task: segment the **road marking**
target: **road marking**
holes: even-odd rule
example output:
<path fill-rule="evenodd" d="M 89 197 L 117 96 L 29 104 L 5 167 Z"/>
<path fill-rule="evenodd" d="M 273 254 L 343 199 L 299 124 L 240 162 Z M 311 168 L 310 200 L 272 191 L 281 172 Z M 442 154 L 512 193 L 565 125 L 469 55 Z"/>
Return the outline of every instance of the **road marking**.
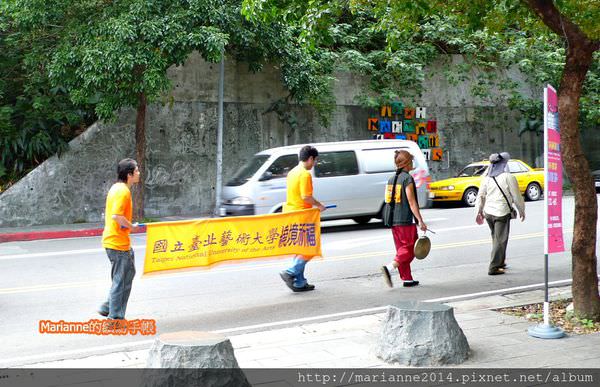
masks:
<path fill-rule="evenodd" d="M 328 243 L 326 247 L 329 250 L 346 250 L 358 247 L 370 245 L 375 241 L 386 240 L 391 239 L 389 234 L 386 233 L 386 235 L 371 237 L 352 238 L 351 240 L 345 240 L 333 242 Z M 456 227 L 435 229 L 435 233 L 442 232 L 460 230 L 482 227 L 478 225 L 470 225 L 468 226 L 460 226 Z"/>
<path fill-rule="evenodd" d="M 23 259 L 30 258 L 49 257 L 58 256 L 73 255 L 77 255 L 89 253 L 105 253 L 105 248 L 94 248 L 92 249 L 86 249 L 72 250 L 51 252 L 39 253 L 18 254 L 12 255 L 0 256 L 0 260 Z M 133 245 L 132 248 L 137 249 L 145 249 L 146 245 Z"/>
<path fill-rule="evenodd" d="M 515 293 L 519 291 L 529 290 L 538 288 L 544 286 L 544 283 L 539 283 L 535 284 L 525 285 L 514 287 L 497 290 L 493 290 L 480 292 L 461 295 L 444 297 L 435 299 L 425 300 L 425 302 L 448 302 L 468 299 L 473 298 L 478 298 L 484 296 L 486 296 L 502 294 L 502 292 L 506 292 Z M 567 285 L 572 283 L 572 279 L 567 279 L 563 280 L 559 280 L 548 282 L 548 286 L 559 285 Z"/>
<path fill-rule="evenodd" d="M 104 354 L 108 351 L 119 352 L 136 349 L 146 349 L 156 340 L 152 339 L 121 344 L 107 345 L 87 348 L 83 350 L 73 350 L 48 353 L 41 355 L 34 355 L 17 358 L 5 359 L 0 359 L 0 367 L 5 367 L 9 364 L 14 367 L 40 362 L 67 360 L 67 356 L 76 355 L 80 357 L 87 354 L 89 356 Z M 317 321 L 325 319 L 333 319 L 357 315 L 372 314 L 385 311 L 388 306 L 376 307 L 349 311 L 295 319 L 285 320 L 262 324 L 258 324 L 212 331 L 221 334 L 248 331 L 264 328 L 271 328 L 280 326 Z M 530 290 L 543 287 L 544 283 L 533 284 L 501 289 L 426 300 L 422 302 L 446 302 L 476 298 L 484 296 L 513 293 L 525 290 Z M 567 285 L 571 283 L 572 279 L 567 279 L 549 282 L 548 286 L 561 285 Z"/>
<path fill-rule="evenodd" d="M 64 289 L 82 287 L 87 287 L 100 285 L 104 284 L 106 285 L 108 281 L 86 281 L 84 282 L 60 283 L 56 284 L 44 285 L 37 285 L 26 287 L 22 287 L 8 288 L 0 289 L 0 295 L 7 294 L 25 293 L 29 292 L 42 291 Z"/>
<path fill-rule="evenodd" d="M 186 277 L 202 275 L 209 275 L 250 271 L 254 271 L 258 269 L 281 267 L 281 262 L 279 258 L 276 262 L 262 264 L 208 269 L 206 268 L 198 268 L 182 272 L 168 273 L 161 273 L 147 276 L 140 278 L 144 281 Z M 60 283 L 47 285 L 40 285 L 0 289 L 0 295 L 11 294 L 24 293 L 82 287 L 90 287 L 106 285 L 107 281 L 89 281 L 85 282 Z M 319 264 L 352 260 L 357 259 L 377 257 L 390 255 L 390 250 L 375 252 L 369 252 L 313 259 L 312 264 Z M 440 250 L 480 245 L 491 244 L 491 238 L 472 241 L 458 242 L 434 246 L 430 250 Z M 511 240 L 519 240 L 543 237 L 543 233 L 532 233 L 512 236 Z"/>

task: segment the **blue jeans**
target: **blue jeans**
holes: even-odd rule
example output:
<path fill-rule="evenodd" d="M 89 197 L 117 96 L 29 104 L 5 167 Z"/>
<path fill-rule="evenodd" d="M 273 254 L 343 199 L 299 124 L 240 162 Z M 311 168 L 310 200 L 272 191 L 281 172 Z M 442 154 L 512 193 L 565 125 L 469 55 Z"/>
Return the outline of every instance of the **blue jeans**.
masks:
<path fill-rule="evenodd" d="M 301 255 L 295 255 L 292 266 L 286 270 L 287 273 L 294 277 L 294 281 L 293 286 L 299 288 L 303 287 L 308 283 L 304 275 L 305 266 L 308 261 L 304 260 Z"/>
<path fill-rule="evenodd" d="M 133 279 L 135 275 L 135 266 L 134 253 L 132 249 L 128 251 L 121 251 L 106 248 L 107 255 L 111 263 L 111 274 L 112 284 L 107 301 L 100 306 L 100 311 L 108 313 L 108 319 L 124 319 L 128 300 L 131 291 Z"/>

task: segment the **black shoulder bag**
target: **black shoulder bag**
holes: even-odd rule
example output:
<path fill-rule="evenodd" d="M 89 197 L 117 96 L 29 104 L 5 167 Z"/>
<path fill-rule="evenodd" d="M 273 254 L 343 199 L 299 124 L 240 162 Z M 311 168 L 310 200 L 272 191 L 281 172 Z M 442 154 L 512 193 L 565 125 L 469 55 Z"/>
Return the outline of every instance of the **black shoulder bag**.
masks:
<path fill-rule="evenodd" d="M 495 177 L 492 177 L 496 184 L 500 190 L 506 201 L 510 209 L 511 220 L 512 219 L 516 219 L 517 215 L 517 213 L 516 211 L 511 204 L 508 199 L 501 187 L 499 185 Z"/>
<path fill-rule="evenodd" d="M 383 222 L 384 226 L 390 228 L 393 226 L 393 220 L 395 205 L 395 197 L 397 181 L 400 173 L 396 173 L 395 177 L 393 181 L 393 186 L 389 205 L 387 202 L 385 206 L 384 205 Z"/>

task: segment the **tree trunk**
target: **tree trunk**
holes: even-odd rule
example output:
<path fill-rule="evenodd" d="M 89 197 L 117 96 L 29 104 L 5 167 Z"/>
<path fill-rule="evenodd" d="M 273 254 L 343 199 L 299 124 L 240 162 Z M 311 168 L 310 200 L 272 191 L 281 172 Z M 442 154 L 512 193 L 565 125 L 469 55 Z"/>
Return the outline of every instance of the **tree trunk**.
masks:
<path fill-rule="evenodd" d="M 575 214 L 572 247 L 572 290 L 575 313 L 582 318 L 589 318 L 600 321 L 600 296 L 598 290 L 596 247 L 597 199 L 595 189 L 588 162 L 583 152 L 581 144 L 578 124 L 579 114 L 579 100 L 586 75 L 591 64 L 594 51 L 594 46 L 588 42 L 569 40 L 566 62 L 558 93 L 559 119 L 561 142 L 561 155 L 567 173 L 572 183 L 575 196 Z"/>
<path fill-rule="evenodd" d="M 139 222 L 144 219 L 144 188 L 146 173 L 145 155 L 146 145 L 145 124 L 145 120 L 147 103 L 145 94 L 143 92 L 139 94 L 138 99 L 135 136 L 136 144 L 136 160 L 138 163 L 140 174 L 140 181 L 134 188 L 134 193 L 133 198 L 134 204 L 133 208 L 134 220 Z"/>
<path fill-rule="evenodd" d="M 597 263 L 595 248 L 596 244 L 597 202 L 594 184 L 588 163 L 580 143 L 578 122 L 579 116 L 579 102 L 584 81 L 593 59 L 593 53 L 600 48 L 600 42 L 590 40 L 579 27 L 559 11 L 552 0 L 523 0 L 552 31 L 566 40 L 567 48 L 567 57 L 558 92 L 558 103 L 562 158 L 565 169 L 572 184 L 575 196 L 575 214 L 572 247 L 572 290 L 575 313 L 582 318 L 589 318 L 600 321 L 600 296 L 598 290 Z"/>

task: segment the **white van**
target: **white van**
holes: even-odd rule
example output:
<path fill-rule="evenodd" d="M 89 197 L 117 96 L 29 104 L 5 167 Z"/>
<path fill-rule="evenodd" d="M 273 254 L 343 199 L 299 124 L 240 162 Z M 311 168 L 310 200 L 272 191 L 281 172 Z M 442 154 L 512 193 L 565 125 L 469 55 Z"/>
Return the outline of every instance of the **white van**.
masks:
<path fill-rule="evenodd" d="M 383 205 L 385 186 L 389 178 L 395 172 L 394 157 L 394 150 L 403 149 L 414 155 L 415 169 L 410 173 L 415 179 L 419 204 L 422 208 L 429 205 L 428 181 L 430 181 L 428 165 L 422 152 L 414 141 L 386 139 L 309 144 L 318 149 L 319 155 L 316 166 L 310 171 L 313 177 L 314 197 L 325 205 L 336 205 L 322 213 L 322 220 L 328 220 L 349 218 L 360 224 L 366 223 L 372 218 L 381 218 L 381 210 Z M 298 154 L 304 144 L 269 149 L 258 153 L 247 162 L 223 188 L 222 201 L 219 211 L 220 216 L 234 216 L 275 213 L 280 212 L 286 199 L 286 174 L 299 163 Z"/>

